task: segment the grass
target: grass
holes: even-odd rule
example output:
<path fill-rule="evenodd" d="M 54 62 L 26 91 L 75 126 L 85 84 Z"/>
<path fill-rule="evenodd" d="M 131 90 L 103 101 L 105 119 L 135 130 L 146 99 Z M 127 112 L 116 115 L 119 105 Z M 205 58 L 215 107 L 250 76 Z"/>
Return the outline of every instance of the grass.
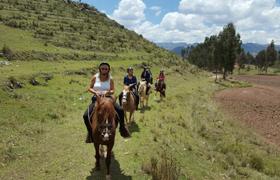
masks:
<path fill-rule="evenodd" d="M 220 112 L 211 98 L 214 91 L 225 87 L 218 85 L 206 74 L 199 72 L 191 67 L 184 67 L 172 66 L 165 69 L 167 80 L 167 97 L 164 101 L 160 102 L 153 92 L 150 98 L 150 107 L 143 112 L 137 111 L 135 115 L 135 124 L 131 125 L 132 138 L 125 140 L 117 133 L 112 166 L 113 179 L 152 179 L 149 173 L 149 163 L 157 161 L 157 167 L 168 167 L 178 173 L 179 179 L 280 179 L 280 154 L 273 146 L 264 144 L 261 139 L 250 130 L 246 129 Z M 0 179 L 7 179 L 91 179 L 104 178 L 104 171 L 92 174 L 90 172 L 94 164 L 93 146 L 84 143 L 86 132 L 82 119 L 82 115 L 90 100 L 90 96 L 85 90 L 91 76 L 89 72 L 85 74 L 69 73 L 64 72 L 79 72 L 83 69 L 96 67 L 99 62 L 79 61 L 61 61 L 53 62 L 31 61 L 26 62 L 18 61 L 13 61 L 11 65 L 0 67 L 1 86 L 0 93 L 0 122 L 1 126 L 0 133 L 1 137 L 0 146 Z M 139 77 L 141 72 L 140 61 L 133 60 L 131 61 L 117 61 L 109 62 L 112 66 L 112 74 L 115 80 L 117 88 L 117 95 L 121 90 L 122 79 L 125 72 L 125 67 L 135 66 L 135 74 Z M 29 82 L 30 77 L 38 77 L 41 73 L 48 73 L 54 76 L 44 85 L 32 86 Z M 23 88 L 8 91 L 3 82 L 12 76 L 25 84 Z M 152 65 L 152 71 L 155 76 L 161 67 Z M 163 172 L 165 168 L 156 168 L 155 174 Z M 169 162 L 165 160 L 168 155 L 173 155 Z M 37 78 L 39 82 L 44 82 L 44 79 Z"/>
<path fill-rule="evenodd" d="M 268 70 L 267 74 L 265 72 L 261 72 L 253 65 L 246 65 L 246 68 L 240 70 L 240 71 L 239 73 L 237 69 L 234 70 L 234 74 L 241 75 L 255 75 L 259 74 L 263 75 L 280 75 L 280 69 L 277 61 L 276 63 L 278 64 L 276 64 L 273 66 L 268 68 Z"/>

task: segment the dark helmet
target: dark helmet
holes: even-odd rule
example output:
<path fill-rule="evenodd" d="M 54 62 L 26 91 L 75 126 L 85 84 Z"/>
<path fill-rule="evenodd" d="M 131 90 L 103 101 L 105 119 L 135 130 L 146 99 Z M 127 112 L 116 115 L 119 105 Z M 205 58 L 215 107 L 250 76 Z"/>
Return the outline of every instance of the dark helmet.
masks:
<path fill-rule="evenodd" d="M 128 73 L 130 70 L 133 70 L 133 67 L 128 67 L 127 70 Z"/>
<path fill-rule="evenodd" d="M 101 62 L 103 63 L 100 63 L 99 68 L 100 71 L 100 67 L 103 65 L 107 65 L 109 68 L 110 71 L 110 67 L 109 63 L 105 62 Z"/>

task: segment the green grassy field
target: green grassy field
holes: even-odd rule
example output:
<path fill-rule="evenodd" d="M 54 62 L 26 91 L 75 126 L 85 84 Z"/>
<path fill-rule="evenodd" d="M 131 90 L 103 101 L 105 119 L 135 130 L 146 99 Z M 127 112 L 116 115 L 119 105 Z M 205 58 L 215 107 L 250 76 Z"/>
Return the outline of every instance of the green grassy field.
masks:
<path fill-rule="evenodd" d="M 168 169 L 176 169 L 180 174 L 179 179 L 280 179 L 280 153 L 271 145 L 264 144 L 261 138 L 254 134 L 251 130 L 245 129 L 221 112 L 211 98 L 214 91 L 225 87 L 214 83 L 211 77 L 188 64 L 180 66 L 171 66 L 165 69 L 167 80 L 167 98 L 160 103 L 159 97 L 152 93 L 150 97 L 149 107 L 143 112 L 137 111 L 135 115 L 135 124 L 129 127 L 133 137 L 126 140 L 117 135 L 114 150 L 114 156 L 111 169 L 113 179 L 153 179 L 145 172 L 151 169 L 151 159 L 158 161 L 158 167 L 168 156 L 174 164 L 168 164 Z M 90 71 L 95 68 L 99 61 L 61 61 L 53 62 L 31 61 L 25 62 L 12 60 L 11 65 L 0 67 L 1 86 L 0 93 L 0 122 L 1 126 L 0 133 L 1 137 L 0 146 L 0 179 L 103 179 L 105 175 L 104 169 L 100 172 L 90 173 L 95 163 L 93 146 L 84 143 L 86 132 L 82 119 L 82 115 L 90 101 L 90 95 L 85 91 L 91 76 Z M 135 67 L 135 74 L 139 77 L 141 70 L 140 65 L 141 61 L 134 60 L 130 61 L 117 61 L 111 62 L 113 76 L 117 86 L 117 95 L 121 90 L 123 77 L 126 67 L 131 65 Z M 12 90 L 6 87 L 6 82 L 11 77 L 23 83 L 23 88 Z M 29 83 L 29 78 L 35 78 L 42 85 L 34 86 Z M 152 65 L 152 71 L 155 75 L 161 67 Z M 45 81 L 46 74 L 53 79 Z M 244 86 L 236 83 L 230 86 Z"/>

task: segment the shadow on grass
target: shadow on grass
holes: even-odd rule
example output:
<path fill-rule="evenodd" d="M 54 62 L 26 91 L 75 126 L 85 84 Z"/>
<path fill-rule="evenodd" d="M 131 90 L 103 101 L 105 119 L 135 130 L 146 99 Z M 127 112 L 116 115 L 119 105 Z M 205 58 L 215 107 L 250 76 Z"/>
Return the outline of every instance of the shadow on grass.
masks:
<path fill-rule="evenodd" d="M 151 107 L 150 106 L 146 106 L 140 109 L 140 113 L 144 113 L 146 111 L 150 111 L 151 109 Z"/>
<path fill-rule="evenodd" d="M 125 173 L 121 170 L 119 162 L 115 159 L 114 154 L 112 154 L 111 161 L 110 170 L 111 176 L 111 180 L 132 180 L 132 177 L 124 174 Z M 87 178 L 86 176 L 86 180 L 105 180 L 106 178 L 106 167 L 105 160 L 106 159 L 102 158 L 100 160 L 101 169 L 98 171 L 93 168 L 90 172 L 90 174 Z"/>
<path fill-rule="evenodd" d="M 138 125 L 135 121 L 133 121 L 128 125 L 130 133 L 132 134 L 134 132 L 140 132 L 140 129 Z"/>

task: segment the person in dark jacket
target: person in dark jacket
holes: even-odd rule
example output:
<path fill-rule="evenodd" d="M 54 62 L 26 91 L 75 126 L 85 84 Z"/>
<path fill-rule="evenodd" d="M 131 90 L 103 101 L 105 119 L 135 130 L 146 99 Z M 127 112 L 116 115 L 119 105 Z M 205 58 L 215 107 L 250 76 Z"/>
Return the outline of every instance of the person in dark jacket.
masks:
<path fill-rule="evenodd" d="M 135 98 L 136 106 L 136 111 L 138 108 L 139 100 L 139 96 L 137 90 L 137 80 L 136 76 L 133 75 L 133 69 L 132 67 L 128 67 L 127 70 L 127 74 L 124 78 L 123 83 L 125 86 L 129 86 Z M 122 100 L 123 92 L 121 92 L 119 96 L 119 104 L 122 105 Z"/>
<path fill-rule="evenodd" d="M 141 74 L 141 80 L 145 80 L 146 82 L 147 87 L 146 92 L 146 94 L 148 94 L 151 86 L 150 84 L 152 84 L 152 80 L 151 82 L 152 78 L 152 75 L 149 69 L 147 68 L 149 67 L 144 66 L 143 72 Z"/>

